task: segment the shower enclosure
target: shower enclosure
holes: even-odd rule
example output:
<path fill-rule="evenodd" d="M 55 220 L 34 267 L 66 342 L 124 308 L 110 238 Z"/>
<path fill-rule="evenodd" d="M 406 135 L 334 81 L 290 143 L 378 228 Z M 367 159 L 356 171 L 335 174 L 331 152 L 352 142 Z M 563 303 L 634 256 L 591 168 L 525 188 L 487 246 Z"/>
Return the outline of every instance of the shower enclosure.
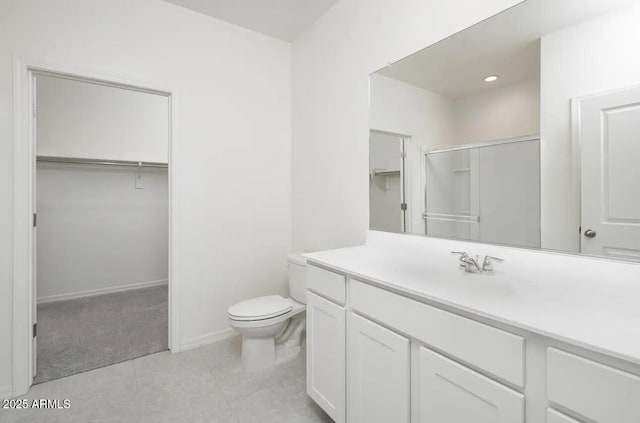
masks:
<path fill-rule="evenodd" d="M 540 175 L 539 138 L 522 138 L 477 145 L 463 146 L 431 151 L 425 155 L 425 231 L 427 235 L 433 236 L 540 248 Z"/>

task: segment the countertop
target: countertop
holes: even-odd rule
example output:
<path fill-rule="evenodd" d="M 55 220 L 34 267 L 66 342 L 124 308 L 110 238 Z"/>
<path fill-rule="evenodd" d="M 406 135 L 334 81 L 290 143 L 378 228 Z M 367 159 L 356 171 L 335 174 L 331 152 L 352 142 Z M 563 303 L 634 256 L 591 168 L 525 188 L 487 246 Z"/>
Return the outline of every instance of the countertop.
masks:
<path fill-rule="evenodd" d="M 304 254 L 310 263 L 334 269 L 349 276 L 388 288 L 411 297 L 446 306 L 638 364 L 640 364 L 640 265 L 570 255 L 422 237 L 383 233 L 371 231 L 366 245 Z M 458 268 L 458 256 L 450 253 L 453 249 L 481 255 L 488 254 L 504 258 L 505 263 L 495 263 L 496 273 L 491 275 L 466 273 Z"/>

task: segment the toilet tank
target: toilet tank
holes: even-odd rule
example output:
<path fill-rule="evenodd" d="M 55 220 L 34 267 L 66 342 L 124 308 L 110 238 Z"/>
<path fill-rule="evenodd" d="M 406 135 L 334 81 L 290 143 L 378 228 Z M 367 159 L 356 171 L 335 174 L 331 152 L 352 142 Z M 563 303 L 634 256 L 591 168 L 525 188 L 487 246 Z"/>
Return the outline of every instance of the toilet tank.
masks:
<path fill-rule="evenodd" d="M 307 287 L 306 278 L 306 258 L 299 254 L 291 253 L 287 255 L 288 276 L 288 280 L 290 291 L 290 297 L 294 300 L 300 303 L 306 304 L 306 291 Z"/>

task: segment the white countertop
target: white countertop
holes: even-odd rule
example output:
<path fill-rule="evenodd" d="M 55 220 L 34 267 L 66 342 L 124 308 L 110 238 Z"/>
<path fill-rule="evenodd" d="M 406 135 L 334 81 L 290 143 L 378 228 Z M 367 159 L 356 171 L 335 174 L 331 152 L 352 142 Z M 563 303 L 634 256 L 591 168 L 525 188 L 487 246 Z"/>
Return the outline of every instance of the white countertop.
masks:
<path fill-rule="evenodd" d="M 332 268 L 339 272 L 408 294 L 409 296 L 445 305 L 496 321 L 622 359 L 640 364 L 640 265 L 569 255 L 414 236 L 392 234 L 370 231 L 367 245 L 305 254 L 310 262 Z M 504 258 L 505 263 L 495 263 L 496 273 L 492 275 L 470 274 L 458 269 L 458 256 L 450 254 L 452 250 L 465 250 L 474 255 L 488 254 Z"/>

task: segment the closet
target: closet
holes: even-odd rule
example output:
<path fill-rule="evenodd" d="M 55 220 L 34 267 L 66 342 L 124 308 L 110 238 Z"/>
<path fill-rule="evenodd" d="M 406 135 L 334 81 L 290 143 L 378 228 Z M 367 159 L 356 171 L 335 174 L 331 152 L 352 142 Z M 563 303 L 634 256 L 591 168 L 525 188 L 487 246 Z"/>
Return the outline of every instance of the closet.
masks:
<path fill-rule="evenodd" d="M 98 81 L 82 80 L 64 75 L 37 73 L 35 99 L 36 109 L 36 210 L 34 216 L 36 231 L 36 314 L 37 318 L 36 383 L 42 382 L 112 364 L 167 349 L 168 319 L 168 227 L 169 217 L 168 186 L 169 98 L 164 94 Z"/>

